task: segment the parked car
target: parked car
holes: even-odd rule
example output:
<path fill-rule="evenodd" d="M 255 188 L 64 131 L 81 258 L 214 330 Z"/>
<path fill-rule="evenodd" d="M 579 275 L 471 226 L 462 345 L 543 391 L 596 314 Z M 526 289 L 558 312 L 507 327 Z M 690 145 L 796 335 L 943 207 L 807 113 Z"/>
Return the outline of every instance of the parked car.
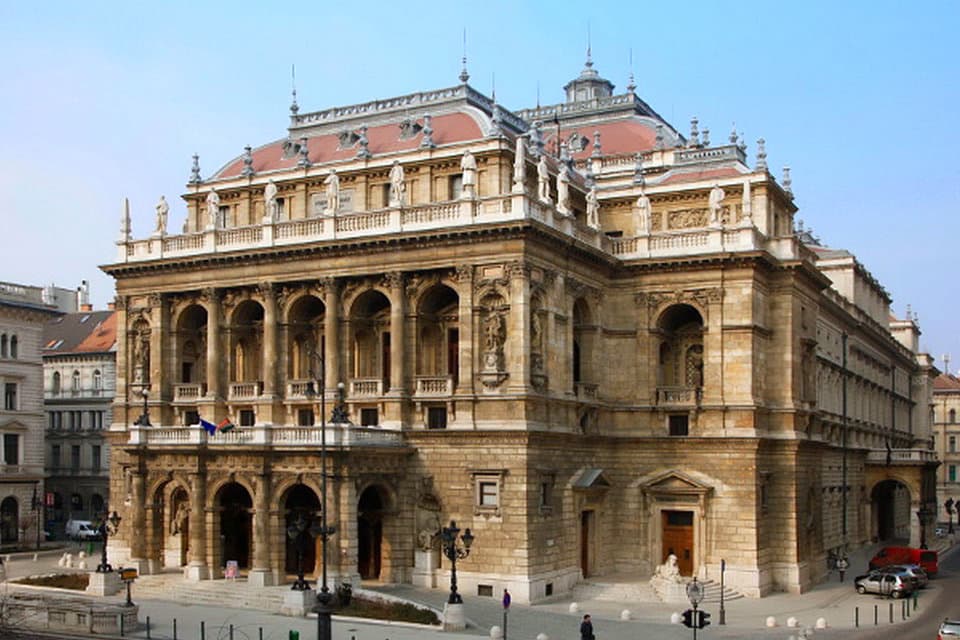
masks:
<path fill-rule="evenodd" d="M 889 565 L 915 564 L 922 567 L 929 577 L 934 577 L 938 571 L 938 551 L 905 547 L 891 546 L 880 549 L 877 553 L 869 562 L 869 569 L 875 569 Z"/>
<path fill-rule="evenodd" d="M 956 620 L 944 619 L 940 626 L 938 633 L 937 640 L 948 640 L 956 637 L 960 637 L 960 620 Z"/>
<path fill-rule="evenodd" d="M 99 538 L 99 532 L 90 521 L 82 520 L 69 520 L 66 525 L 65 534 L 68 539 L 80 541 L 95 540 Z"/>
<path fill-rule="evenodd" d="M 899 573 L 882 572 L 877 569 L 864 575 L 857 576 L 854 581 L 855 588 L 859 594 L 874 593 L 899 598 L 912 593 L 915 589 L 913 581 L 907 574 Z"/>
<path fill-rule="evenodd" d="M 879 569 L 879 571 L 905 574 L 911 577 L 914 582 L 916 588 L 925 588 L 929 581 L 926 573 L 920 565 L 905 564 L 903 565 L 888 565 Z"/>

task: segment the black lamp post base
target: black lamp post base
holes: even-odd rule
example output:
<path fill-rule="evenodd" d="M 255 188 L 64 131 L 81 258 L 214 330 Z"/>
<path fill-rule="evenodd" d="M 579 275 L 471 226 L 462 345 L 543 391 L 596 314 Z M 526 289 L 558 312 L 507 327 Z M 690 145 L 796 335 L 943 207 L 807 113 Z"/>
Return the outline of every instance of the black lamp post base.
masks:
<path fill-rule="evenodd" d="M 332 621 L 331 619 L 333 610 L 331 606 L 333 595 L 325 588 L 317 596 L 317 605 L 315 609 L 318 621 L 318 640 L 332 640 Z"/>

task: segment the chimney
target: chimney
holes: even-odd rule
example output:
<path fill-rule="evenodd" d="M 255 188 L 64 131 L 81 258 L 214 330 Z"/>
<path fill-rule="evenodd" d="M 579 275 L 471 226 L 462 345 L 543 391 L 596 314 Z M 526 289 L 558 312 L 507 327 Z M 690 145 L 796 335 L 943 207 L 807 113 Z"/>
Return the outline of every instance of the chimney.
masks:
<path fill-rule="evenodd" d="M 80 305 L 80 311 L 83 312 L 92 312 L 93 310 L 93 305 L 90 303 L 84 303 Z"/>
<path fill-rule="evenodd" d="M 107 303 L 107 310 L 110 311 L 116 311 L 115 302 L 111 301 Z"/>

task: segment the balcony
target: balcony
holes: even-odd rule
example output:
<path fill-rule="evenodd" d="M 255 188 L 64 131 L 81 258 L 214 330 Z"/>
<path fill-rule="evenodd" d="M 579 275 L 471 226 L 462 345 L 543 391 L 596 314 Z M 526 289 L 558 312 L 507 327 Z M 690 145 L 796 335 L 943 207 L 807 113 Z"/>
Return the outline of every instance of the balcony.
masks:
<path fill-rule="evenodd" d="M 130 427 L 128 444 L 177 447 L 181 446 L 194 448 L 199 445 L 218 447 L 256 446 L 319 448 L 321 441 L 321 428 L 311 426 L 268 426 L 240 427 L 228 432 L 211 435 L 198 425 L 186 427 Z M 358 447 L 363 446 L 396 447 L 403 445 L 401 432 L 374 428 L 331 424 L 326 427 L 326 445 L 332 447 Z"/>
<path fill-rule="evenodd" d="M 384 381 L 380 378 L 354 378 L 349 380 L 349 390 L 350 398 L 371 397 L 378 397 L 384 395 Z"/>
<path fill-rule="evenodd" d="M 596 383 L 580 382 L 575 382 L 575 389 L 577 400 L 581 402 L 596 402 L 597 400 L 598 385 Z"/>
<path fill-rule="evenodd" d="M 316 381 L 311 379 L 297 379 L 288 381 L 286 392 L 286 400 L 305 400 L 309 399 L 308 388 L 310 388 L 315 395 L 316 389 Z"/>
<path fill-rule="evenodd" d="M 455 387 L 453 377 L 449 375 L 445 376 L 416 376 L 415 397 L 447 397 L 453 395 Z"/>
<path fill-rule="evenodd" d="M 173 385 L 173 401 L 176 403 L 195 403 L 205 395 L 207 386 L 203 383 L 180 383 Z"/>
<path fill-rule="evenodd" d="M 232 382 L 229 384 L 228 399 L 230 401 L 255 400 L 259 398 L 262 392 L 263 384 L 262 380 L 253 382 Z"/>
<path fill-rule="evenodd" d="M 921 466 L 938 463 L 936 452 L 928 449 L 874 449 L 867 452 L 867 464 L 885 465 L 890 464 L 894 465 Z"/>
<path fill-rule="evenodd" d="M 681 408 L 689 408 L 699 406 L 700 401 L 702 394 L 702 389 L 698 387 L 666 386 L 657 388 L 657 406 L 661 406 Z"/>

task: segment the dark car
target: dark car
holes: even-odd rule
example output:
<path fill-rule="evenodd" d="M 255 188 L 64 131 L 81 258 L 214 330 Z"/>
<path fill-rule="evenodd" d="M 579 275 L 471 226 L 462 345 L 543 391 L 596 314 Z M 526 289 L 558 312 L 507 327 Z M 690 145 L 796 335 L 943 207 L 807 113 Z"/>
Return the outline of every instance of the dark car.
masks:
<path fill-rule="evenodd" d="M 861 594 L 872 593 L 883 595 L 888 595 L 893 598 L 900 598 L 913 592 L 915 588 L 912 578 L 908 575 L 903 573 L 882 572 L 875 570 L 855 578 L 854 583 L 857 592 Z"/>

